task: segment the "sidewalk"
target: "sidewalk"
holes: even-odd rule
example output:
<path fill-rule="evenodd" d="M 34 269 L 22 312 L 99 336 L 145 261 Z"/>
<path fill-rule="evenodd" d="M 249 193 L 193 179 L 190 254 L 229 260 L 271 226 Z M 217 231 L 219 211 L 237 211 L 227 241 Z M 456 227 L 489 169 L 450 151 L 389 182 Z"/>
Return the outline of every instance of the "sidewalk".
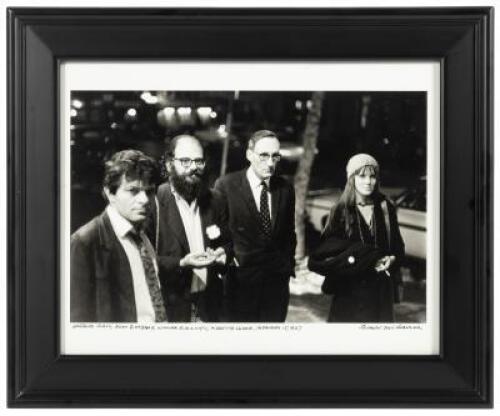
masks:
<path fill-rule="evenodd" d="M 308 270 L 306 265 L 308 261 L 304 261 L 296 267 L 296 277 L 290 281 L 290 291 L 291 295 L 287 318 L 287 322 L 326 322 L 331 303 L 331 295 L 322 294 L 321 287 L 324 277 Z M 425 281 L 421 282 L 416 281 L 412 278 L 410 269 L 403 269 L 403 276 L 404 285 L 403 294 L 403 301 L 395 306 L 395 322 L 410 322 L 414 323 L 425 322 L 426 316 L 425 291 Z"/>

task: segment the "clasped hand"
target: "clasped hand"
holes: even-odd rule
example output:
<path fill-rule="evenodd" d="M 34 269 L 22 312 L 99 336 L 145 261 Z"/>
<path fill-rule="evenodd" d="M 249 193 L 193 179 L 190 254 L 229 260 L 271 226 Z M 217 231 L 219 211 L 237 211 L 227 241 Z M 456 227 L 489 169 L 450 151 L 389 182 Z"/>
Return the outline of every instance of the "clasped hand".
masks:
<path fill-rule="evenodd" d="M 180 267 L 201 268 L 208 267 L 214 263 L 225 264 L 226 260 L 226 255 L 224 249 L 221 247 L 214 249 L 208 248 L 205 252 L 199 253 L 188 253 L 185 257 L 180 260 Z"/>

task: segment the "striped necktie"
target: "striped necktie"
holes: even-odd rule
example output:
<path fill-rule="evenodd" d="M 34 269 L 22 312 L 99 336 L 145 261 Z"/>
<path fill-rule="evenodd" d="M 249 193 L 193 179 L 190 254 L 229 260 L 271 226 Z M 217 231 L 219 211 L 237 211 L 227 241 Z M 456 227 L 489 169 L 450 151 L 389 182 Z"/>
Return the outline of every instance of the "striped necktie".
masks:
<path fill-rule="evenodd" d="M 165 308 L 163 299 L 152 258 L 148 252 L 146 245 L 140 235 L 133 231 L 130 231 L 129 235 L 136 245 L 139 250 L 140 255 L 144 270 L 146 281 L 149 291 L 155 315 L 155 322 L 163 322 L 167 320 Z"/>

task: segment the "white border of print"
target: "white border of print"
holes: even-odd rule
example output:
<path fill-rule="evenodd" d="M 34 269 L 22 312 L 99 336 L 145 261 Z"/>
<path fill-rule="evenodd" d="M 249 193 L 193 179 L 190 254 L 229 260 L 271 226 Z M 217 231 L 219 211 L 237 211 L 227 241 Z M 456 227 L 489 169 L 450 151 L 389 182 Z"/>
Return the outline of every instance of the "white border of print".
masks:
<path fill-rule="evenodd" d="M 298 63 L 185 63 L 131 62 L 93 63 L 71 61 L 60 66 L 61 92 L 61 215 L 61 296 L 61 354 L 293 354 L 351 354 L 434 355 L 439 353 L 439 222 L 440 66 L 438 62 L 380 62 Z M 95 325 L 82 326 L 69 323 L 69 304 L 70 170 L 70 90 L 195 90 L 342 91 L 427 91 L 427 174 L 428 180 L 427 237 L 427 323 L 415 325 L 383 324 L 380 329 L 368 330 L 357 324 L 270 324 L 260 325 L 238 324 L 219 324 Z"/>

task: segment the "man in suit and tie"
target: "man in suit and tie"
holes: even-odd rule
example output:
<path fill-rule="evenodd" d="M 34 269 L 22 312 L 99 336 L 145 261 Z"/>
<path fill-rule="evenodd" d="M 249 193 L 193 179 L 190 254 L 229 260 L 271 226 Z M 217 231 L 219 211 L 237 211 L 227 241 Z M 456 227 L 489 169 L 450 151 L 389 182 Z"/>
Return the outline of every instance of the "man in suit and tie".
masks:
<path fill-rule="evenodd" d="M 105 165 L 103 192 L 109 204 L 102 213 L 76 231 L 71 237 L 70 274 L 70 322 L 138 322 L 147 323 L 166 321 L 166 313 L 158 277 L 158 269 L 154 250 L 143 229 L 148 209 L 148 193 L 154 191 L 152 180 L 155 170 L 155 162 L 138 150 L 125 150 L 115 154 Z"/>
<path fill-rule="evenodd" d="M 208 188 L 204 152 L 200 142 L 194 136 L 180 135 L 172 139 L 166 152 L 165 159 L 166 167 L 170 180 L 160 186 L 157 193 L 158 209 L 153 220 L 158 231 L 157 252 L 160 269 L 160 277 L 164 291 L 168 320 L 175 322 L 186 322 L 199 320 L 209 322 L 220 321 L 222 316 L 223 287 L 222 279 L 229 253 L 227 234 L 221 224 L 221 214 L 220 203 Z"/>
<path fill-rule="evenodd" d="M 254 133 L 249 140 L 246 156 L 250 164 L 248 169 L 226 175 L 215 182 L 215 189 L 225 202 L 225 217 L 230 233 L 234 258 L 235 272 L 227 280 L 227 294 L 229 315 L 232 321 L 241 322 L 283 322 L 286 318 L 289 299 L 289 278 L 294 275 L 296 237 L 294 225 L 294 214 L 295 196 L 293 186 L 275 173 L 280 157 L 280 143 L 275 133 L 267 130 L 261 130 Z"/>

